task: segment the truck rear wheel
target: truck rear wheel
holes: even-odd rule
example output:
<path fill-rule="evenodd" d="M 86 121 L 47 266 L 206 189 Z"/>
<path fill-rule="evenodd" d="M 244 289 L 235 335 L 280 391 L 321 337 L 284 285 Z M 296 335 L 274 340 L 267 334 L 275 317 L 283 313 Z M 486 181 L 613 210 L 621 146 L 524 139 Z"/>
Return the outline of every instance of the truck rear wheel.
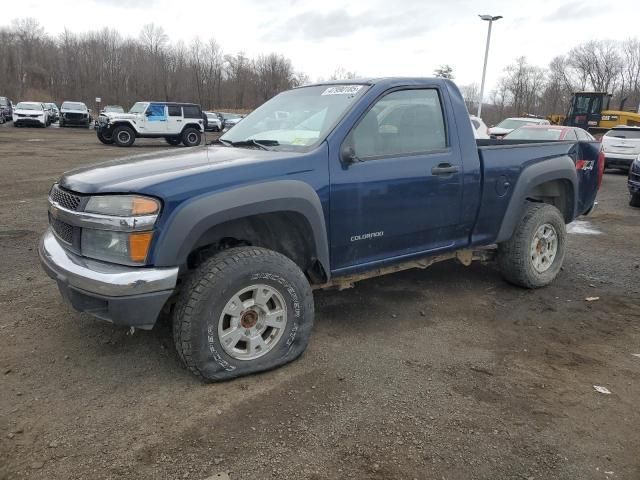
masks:
<path fill-rule="evenodd" d="M 173 337 L 179 356 L 191 372 L 210 381 L 225 380 L 272 369 L 292 361 L 302 354 L 308 343 L 313 325 L 314 309 L 311 287 L 302 271 L 288 258 L 274 251 L 255 247 L 242 247 L 226 250 L 205 261 L 189 278 L 179 296 L 173 315 Z"/>
<path fill-rule="evenodd" d="M 510 283 L 526 288 L 539 288 L 547 285 L 555 279 L 562 266 L 566 248 L 566 229 L 563 216 L 557 208 L 548 204 L 527 202 L 522 219 L 510 239 L 503 243 L 499 244 L 497 260 L 503 277 Z"/>
<path fill-rule="evenodd" d="M 128 147 L 134 144 L 135 138 L 135 133 L 130 127 L 126 126 L 117 126 L 113 131 L 113 140 L 115 144 L 120 147 Z"/>
<path fill-rule="evenodd" d="M 188 127 L 183 131 L 181 136 L 182 142 L 184 146 L 189 147 L 198 146 L 201 141 L 201 133 L 196 129 L 192 127 Z"/>
<path fill-rule="evenodd" d="M 633 207 L 640 207 L 640 193 L 633 193 L 635 194 L 631 194 L 631 199 L 630 197 L 629 205 Z"/>

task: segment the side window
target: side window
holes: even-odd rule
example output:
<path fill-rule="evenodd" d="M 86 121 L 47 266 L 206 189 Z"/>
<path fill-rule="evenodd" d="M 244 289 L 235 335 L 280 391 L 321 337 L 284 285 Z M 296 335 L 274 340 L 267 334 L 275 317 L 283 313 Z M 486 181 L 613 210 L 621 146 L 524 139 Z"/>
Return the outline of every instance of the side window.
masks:
<path fill-rule="evenodd" d="M 176 105 L 170 105 L 166 108 L 168 108 L 168 115 L 171 117 L 178 117 L 182 116 L 182 109 L 180 106 Z"/>
<path fill-rule="evenodd" d="M 146 115 L 149 121 L 159 121 L 166 120 L 165 105 L 161 104 L 152 103 L 147 107 Z"/>
<path fill-rule="evenodd" d="M 480 128 L 480 124 L 477 120 L 473 119 L 471 121 L 475 129 L 478 130 Z"/>
<path fill-rule="evenodd" d="M 396 156 L 440 150 L 446 148 L 446 133 L 441 102 L 437 90 L 433 89 L 400 90 L 389 94 L 380 99 L 373 108 L 369 110 L 349 135 L 347 141 L 353 147 L 355 155 L 363 161 L 368 157 Z"/>
<path fill-rule="evenodd" d="M 202 114 L 199 107 L 198 106 L 190 105 L 186 105 L 182 107 L 184 112 L 184 117 L 187 118 L 196 118 L 200 119 L 202 118 Z"/>
<path fill-rule="evenodd" d="M 581 130 L 576 130 L 577 135 L 579 140 L 582 141 L 591 141 L 591 139 L 589 135 L 584 131 L 580 129 Z"/>

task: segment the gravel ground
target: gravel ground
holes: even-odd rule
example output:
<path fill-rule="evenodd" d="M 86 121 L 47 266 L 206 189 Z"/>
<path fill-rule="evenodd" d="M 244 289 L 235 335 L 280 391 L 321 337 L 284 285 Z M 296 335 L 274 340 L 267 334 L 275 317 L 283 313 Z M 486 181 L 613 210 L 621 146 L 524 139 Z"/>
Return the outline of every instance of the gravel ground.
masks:
<path fill-rule="evenodd" d="M 504 284 L 492 264 L 475 264 L 467 268 L 452 262 L 361 282 L 354 289 L 316 293 L 316 322 L 309 350 L 299 361 L 275 371 L 221 384 L 203 385 L 180 366 L 167 326 L 133 334 L 75 312 L 62 302 L 54 283 L 40 270 L 36 252 L 38 238 L 46 226 L 46 194 L 61 172 L 75 166 L 124 155 L 168 148 L 162 141 L 141 141 L 128 151 L 99 144 L 92 129 L 17 129 L 8 124 L 0 126 L 0 479 L 203 479 L 224 471 L 233 479 L 293 478 L 298 479 L 640 479 L 640 356 L 640 277 L 640 210 L 629 207 L 624 174 L 606 173 L 596 213 L 573 227 L 565 266 L 556 282 L 543 290 L 527 291 Z M 612 394 L 597 393 L 593 385 L 606 386 Z"/>

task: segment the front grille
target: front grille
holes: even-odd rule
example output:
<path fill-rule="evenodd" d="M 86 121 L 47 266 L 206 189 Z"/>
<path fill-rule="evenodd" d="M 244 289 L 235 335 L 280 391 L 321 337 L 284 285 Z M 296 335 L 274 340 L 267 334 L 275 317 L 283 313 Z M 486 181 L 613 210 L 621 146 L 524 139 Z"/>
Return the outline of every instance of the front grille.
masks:
<path fill-rule="evenodd" d="M 82 199 L 78 196 L 60 188 L 58 185 L 54 185 L 51 191 L 50 196 L 51 200 L 59 205 L 64 208 L 75 211 L 79 208 Z"/>
<path fill-rule="evenodd" d="M 73 243 L 73 227 L 66 223 L 53 217 L 50 217 L 50 224 L 52 228 L 58 237 L 65 242 L 71 244 Z"/>
<path fill-rule="evenodd" d="M 85 118 L 85 114 L 79 113 L 65 113 L 65 118 L 72 120 L 78 120 L 83 119 Z"/>
<path fill-rule="evenodd" d="M 631 172 L 630 176 L 629 174 L 629 179 L 632 181 L 636 182 L 640 182 L 640 175 L 639 173 Z"/>

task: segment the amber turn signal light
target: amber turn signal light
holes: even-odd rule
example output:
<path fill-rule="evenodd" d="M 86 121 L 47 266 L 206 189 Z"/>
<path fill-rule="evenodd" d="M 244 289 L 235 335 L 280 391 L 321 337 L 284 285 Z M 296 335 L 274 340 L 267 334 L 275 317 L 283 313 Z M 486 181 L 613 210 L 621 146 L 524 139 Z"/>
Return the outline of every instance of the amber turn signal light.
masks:
<path fill-rule="evenodd" d="M 146 259 L 153 235 L 153 232 L 138 232 L 136 233 L 131 233 L 128 240 L 129 246 L 129 256 L 132 261 L 137 262 L 144 262 Z"/>
<path fill-rule="evenodd" d="M 137 197 L 133 197 L 132 210 L 132 215 L 149 215 L 157 213 L 159 209 L 159 205 L 157 201 L 153 199 L 149 198 L 136 196 Z"/>

